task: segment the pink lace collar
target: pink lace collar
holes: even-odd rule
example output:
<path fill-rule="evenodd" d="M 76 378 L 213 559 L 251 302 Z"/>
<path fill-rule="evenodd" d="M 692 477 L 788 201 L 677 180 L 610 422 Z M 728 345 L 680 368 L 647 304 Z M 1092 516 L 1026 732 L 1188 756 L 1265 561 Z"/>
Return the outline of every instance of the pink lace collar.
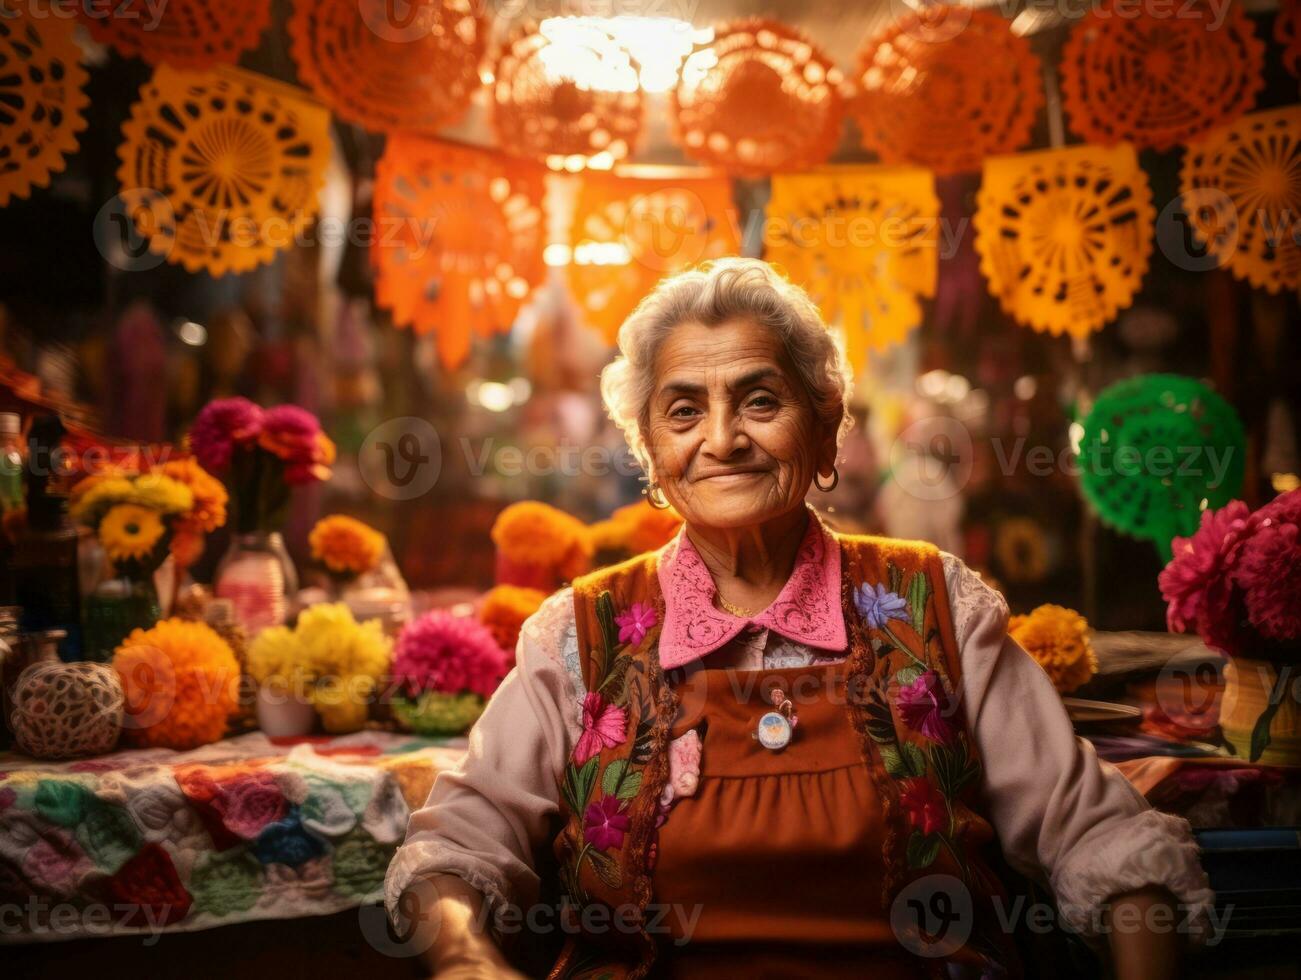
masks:
<path fill-rule="evenodd" d="M 679 667 L 703 657 L 727 643 L 749 625 L 770 629 L 789 639 L 820 649 L 839 651 L 847 646 L 846 628 L 840 603 L 841 567 L 839 542 L 810 510 L 809 526 L 798 550 L 792 574 L 773 604 L 753 618 L 739 618 L 714 607 L 715 585 L 702 558 L 683 530 L 661 552 L 658 564 L 658 576 L 665 604 L 665 617 L 659 643 L 659 659 L 664 670 Z"/>

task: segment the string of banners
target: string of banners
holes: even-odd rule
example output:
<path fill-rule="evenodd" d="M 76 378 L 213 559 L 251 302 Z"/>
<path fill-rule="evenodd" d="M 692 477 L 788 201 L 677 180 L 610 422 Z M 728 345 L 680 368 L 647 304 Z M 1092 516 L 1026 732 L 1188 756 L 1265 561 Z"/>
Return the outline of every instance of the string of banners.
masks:
<path fill-rule="evenodd" d="M 772 193 L 764 215 L 764 254 L 805 286 L 844 335 L 854 363 L 907 337 L 936 291 L 943 234 L 935 177 L 980 171 L 973 240 L 987 286 L 1012 320 L 1038 331 L 1082 337 L 1102 328 L 1134 300 L 1170 209 L 1158 213 L 1136 151 L 1182 149 L 1179 208 L 1211 263 L 1271 293 L 1301 287 L 1301 107 L 1256 110 L 1266 45 L 1238 4 L 1181 4 L 1180 16 L 1134 0 L 1103 0 L 1072 27 L 1058 67 L 1066 116 L 1081 145 L 1025 152 L 1043 102 L 1039 60 L 998 12 L 935 5 L 906 14 L 865 40 L 848 76 L 799 31 L 773 20 L 726 22 L 690 38 L 667 101 L 673 138 L 699 170 L 649 178 L 622 164 L 639 147 L 646 113 L 637 60 L 599 20 L 575 19 L 571 29 L 518 26 L 489 54 L 492 20 L 476 0 L 411 0 L 410 17 L 395 23 L 384 0 L 295 0 L 286 25 L 301 89 L 233 67 L 270 24 L 267 0 L 174 0 L 127 15 L 107 0 L 0 0 L 0 60 L 15 67 L 0 82 L 0 206 L 47 185 L 77 147 L 88 101 L 75 29 L 155 66 L 122 128 L 118 176 L 125 210 L 152 253 L 192 271 L 243 272 L 269 261 L 315 219 L 330 149 L 330 116 L 388 136 L 376 173 L 375 216 L 391 233 L 373 255 L 377 299 L 398 325 L 434 335 L 441 362 L 452 368 L 467 358 L 474 338 L 509 329 L 521 305 L 546 277 L 548 243 L 562 246 L 568 281 L 590 324 L 608 338 L 659 276 L 741 248 L 732 178 L 770 177 Z M 498 148 L 467 147 L 437 139 L 485 85 Z M 1283 0 L 1272 31 L 1287 71 L 1301 71 L 1301 1 Z M 577 182 L 566 241 L 549 240 L 547 175 L 556 171 Z M 879 166 L 827 167 L 848 114 Z"/>

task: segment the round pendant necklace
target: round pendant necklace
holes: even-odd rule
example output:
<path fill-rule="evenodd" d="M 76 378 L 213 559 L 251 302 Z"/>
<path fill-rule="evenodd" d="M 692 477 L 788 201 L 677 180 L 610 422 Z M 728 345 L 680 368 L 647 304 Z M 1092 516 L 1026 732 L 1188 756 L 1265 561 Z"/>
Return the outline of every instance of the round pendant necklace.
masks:
<path fill-rule="evenodd" d="M 798 722 L 798 717 L 794 710 L 793 703 L 781 689 L 775 689 L 772 693 L 770 699 L 775 709 L 767 711 L 761 716 L 752 735 L 765 748 L 771 751 L 779 751 L 787 746 L 791 741 Z"/>

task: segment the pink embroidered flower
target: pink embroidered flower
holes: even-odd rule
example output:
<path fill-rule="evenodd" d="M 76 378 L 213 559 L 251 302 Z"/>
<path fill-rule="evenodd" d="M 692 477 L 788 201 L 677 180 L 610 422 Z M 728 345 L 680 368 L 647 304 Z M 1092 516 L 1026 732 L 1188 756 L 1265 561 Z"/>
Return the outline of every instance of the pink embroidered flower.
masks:
<path fill-rule="evenodd" d="M 659 801 L 661 808 L 666 808 L 676 799 L 694 795 L 698 786 L 702 747 L 698 731 L 692 729 L 669 743 L 669 775 L 661 794 Z"/>
<path fill-rule="evenodd" d="M 608 796 L 590 804 L 585 812 L 585 840 L 598 850 L 605 851 L 622 846 L 625 833 L 629 830 L 630 822 L 629 817 L 621 811 L 622 803 L 617 797 Z"/>
<path fill-rule="evenodd" d="M 930 834 L 942 829 L 947 821 L 947 810 L 944 798 L 936 787 L 924 777 L 912 777 L 903 781 L 900 802 L 911 825 L 925 834 Z"/>
<path fill-rule="evenodd" d="M 1167 619 L 1169 628 L 1176 632 L 1196 631 L 1207 644 L 1230 654 L 1237 653 L 1242 639 L 1239 623 L 1243 617 L 1241 598 L 1236 594 L 1231 581 L 1243 543 L 1254 531 L 1258 519 L 1242 501 L 1232 501 L 1221 509 L 1203 512 L 1198 530 L 1189 538 L 1176 537 L 1172 543 L 1173 560 L 1159 574 L 1158 585 L 1168 604 Z"/>
<path fill-rule="evenodd" d="M 245 840 L 254 840 L 267 825 L 283 818 L 287 809 L 287 803 L 273 775 L 264 772 L 236 778 L 221 784 L 219 793 L 212 803 L 225 825 L 232 833 Z"/>
<path fill-rule="evenodd" d="M 1280 496 L 1253 515 L 1258 522 L 1255 532 L 1242 545 L 1233 580 L 1243 592 L 1248 618 L 1259 633 L 1269 640 L 1287 642 L 1301 637 L 1301 576 L 1294 571 L 1301 562 L 1301 490 L 1294 490 Z"/>
<path fill-rule="evenodd" d="M 630 608 L 616 617 L 615 621 L 619 628 L 618 638 L 621 643 L 628 643 L 635 646 L 641 643 L 649 631 L 656 624 L 657 618 L 655 611 L 650 605 L 640 602 L 634 602 Z"/>
<path fill-rule="evenodd" d="M 590 692 L 584 696 L 582 711 L 583 731 L 578 740 L 573 753 L 573 761 L 581 766 L 604 748 L 614 746 L 623 741 L 627 727 L 627 717 L 623 709 L 606 701 L 599 693 Z"/>
<path fill-rule="evenodd" d="M 948 744 L 956 738 L 957 730 L 952 718 L 952 702 L 936 671 L 925 671 L 909 684 L 900 687 L 896 702 L 901 718 L 909 728 L 920 733 L 933 742 Z"/>

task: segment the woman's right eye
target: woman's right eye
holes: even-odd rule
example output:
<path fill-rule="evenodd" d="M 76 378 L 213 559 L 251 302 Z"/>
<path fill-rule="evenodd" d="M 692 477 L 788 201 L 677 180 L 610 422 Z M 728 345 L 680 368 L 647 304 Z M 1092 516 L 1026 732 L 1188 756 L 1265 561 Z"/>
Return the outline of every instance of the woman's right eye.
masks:
<path fill-rule="evenodd" d="M 692 417 L 699 412 L 694 406 L 687 404 L 683 404 L 671 408 L 668 415 L 672 418 L 680 419 Z"/>

